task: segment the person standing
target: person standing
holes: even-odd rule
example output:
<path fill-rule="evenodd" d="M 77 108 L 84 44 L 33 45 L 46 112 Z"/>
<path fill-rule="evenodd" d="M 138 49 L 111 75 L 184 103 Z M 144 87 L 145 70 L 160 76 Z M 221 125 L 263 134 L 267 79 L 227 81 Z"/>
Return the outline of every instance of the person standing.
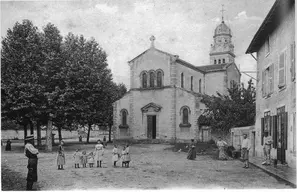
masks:
<path fill-rule="evenodd" d="M 191 139 L 191 142 L 189 146 L 188 145 L 189 149 L 188 154 L 187 156 L 187 159 L 191 160 L 195 160 L 196 158 L 196 152 L 194 139 Z"/>
<path fill-rule="evenodd" d="M 106 136 L 104 136 L 103 139 L 103 146 L 104 148 L 107 147 Z"/>
<path fill-rule="evenodd" d="M 128 151 L 130 151 L 129 148 L 129 144 L 126 144 L 125 152 L 125 156 L 123 157 L 125 157 L 126 167 L 129 168 L 129 164 L 131 160 L 130 152 Z"/>
<path fill-rule="evenodd" d="M 7 141 L 5 150 L 7 151 L 11 151 L 11 142 L 9 138 Z"/>
<path fill-rule="evenodd" d="M 58 170 L 63 170 L 63 165 L 65 165 L 65 160 L 64 147 L 63 149 L 64 142 L 62 141 L 60 141 L 60 144 L 58 148 L 57 162 Z"/>
<path fill-rule="evenodd" d="M 28 164 L 27 166 L 28 170 L 27 179 L 27 183 L 26 190 L 32 190 L 34 181 L 35 182 L 37 182 L 37 167 L 38 159 L 37 155 L 39 154 L 38 150 L 33 146 L 34 137 L 32 136 L 27 136 L 25 139 L 26 144 L 25 147 L 24 153 L 25 155 L 28 159 Z"/>
<path fill-rule="evenodd" d="M 227 145 L 227 143 L 220 138 L 222 137 L 219 137 L 217 143 L 217 144 L 219 151 L 219 155 L 218 159 L 221 160 L 226 160 L 228 159 L 226 154 L 225 152 L 225 148 Z"/>
<path fill-rule="evenodd" d="M 241 147 L 242 151 L 242 157 L 244 161 L 244 167 L 242 168 L 249 168 L 249 151 L 251 147 L 251 145 L 250 141 L 247 137 L 247 134 L 244 134 L 243 136 L 244 140 L 243 138 Z"/>
<path fill-rule="evenodd" d="M 94 159 L 97 164 L 97 167 L 100 167 L 101 169 L 102 165 L 102 164 L 104 153 L 103 145 L 100 143 L 98 143 L 95 147 L 94 155 Z"/>
<path fill-rule="evenodd" d="M 263 164 L 261 165 L 270 165 L 271 163 L 271 154 L 270 156 L 271 149 L 271 145 L 273 141 L 271 136 L 268 135 L 268 130 L 265 130 L 264 135 L 264 143 L 263 152 L 264 150 L 265 161 L 261 163 Z"/>
<path fill-rule="evenodd" d="M 113 166 L 116 167 L 116 164 L 119 159 L 119 155 L 117 146 L 115 143 L 114 148 L 112 152 L 112 158 Z"/>
<path fill-rule="evenodd" d="M 81 152 L 80 154 L 79 149 L 77 149 L 73 156 L 74 158 L 74 160 L 75 168 L 79 168 L 80 160 L 81 156 Z"/>

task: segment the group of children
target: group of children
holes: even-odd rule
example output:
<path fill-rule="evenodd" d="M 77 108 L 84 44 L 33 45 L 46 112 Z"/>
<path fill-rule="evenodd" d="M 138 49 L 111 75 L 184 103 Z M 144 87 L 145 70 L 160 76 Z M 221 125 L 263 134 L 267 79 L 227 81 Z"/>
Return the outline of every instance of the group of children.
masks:
<path fill-rule="evenodd" d="M 76 151 L 73 156 L 74 160 L 75 168 L 79 168 L 79 165 L 82 164 L 83 168 L 87 167 L 88 163 L 90 168 L 94 167 L 94 163 L 96 163 L 98 167 L 102 167 L 102 163 L 104 154 L 104 148 L 103 143 L 99 140 L 97 145 L 95 147 L 95 151 L 88 154 L 87 153 L 85 150 L 81 154 L 78 149 Z M 114 144 L 114 148 L 112 152 L 112 160 L 114 167 L 116 167 L 116 163 L 120 160 L 122 161 L 122 167 L 129 167 L 129 162 L 130 164 L 131 158 L 129 152 L 129 146 L 128 144 L 124 146 L 120 156 L 120 154 L 116 144 L 115 146 Z"/>
<path fill-rule="evenodd" d="M 129 164 L 131 160 L 131 159 L 129 151 L 129 146 L 128 144 L 124 146 L 122 151 L 121 154 L 120 154 L 118 150 L 117 145 L 114 145 L 114 148 L 112 152 L 112 161 L 115 168 L 116 166 L 117 161 L 121 160 L 122 162 L 122 167 L 127 167 L 128 169 L 129 165 Z"/>

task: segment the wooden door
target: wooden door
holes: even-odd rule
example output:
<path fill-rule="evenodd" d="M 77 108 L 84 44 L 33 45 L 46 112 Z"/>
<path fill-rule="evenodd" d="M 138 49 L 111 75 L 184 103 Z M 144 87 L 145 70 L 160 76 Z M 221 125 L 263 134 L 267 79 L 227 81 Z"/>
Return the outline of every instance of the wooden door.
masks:
<path fill-rule="evenodd" d="M 153 125 L 153 116 L 152 115 L 148 115 L 147 118 L 147 137 L 148 139 L 152 139 L 152 135 Z"/>
<path fill-rule="evenodd" d="M 283 112 L 285 111 L 281 109 L 277 112 L 279 112 L 277 116 L 277 137 L 276 135 L 277 141 L 277 160 L 278 160 L 283 164 L 285 163 L 286 159 L 285 150 L 286 152 L 287 146 L 287 112 Z"/>

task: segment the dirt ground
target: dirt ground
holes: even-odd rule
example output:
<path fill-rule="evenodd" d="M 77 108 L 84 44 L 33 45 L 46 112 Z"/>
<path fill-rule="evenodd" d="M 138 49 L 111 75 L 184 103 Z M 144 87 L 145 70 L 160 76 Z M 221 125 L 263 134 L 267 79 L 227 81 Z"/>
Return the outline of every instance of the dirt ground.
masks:
<path fill-rule="evenodd" d="M 124 168 L 120 167 L 116 168 L 112 168 L 111 155 L 112 147 L 110 144 L 105 151 L 105 160 L 102 168 L 83 168 L 75 169 L 73 162 L 73 154 L 76 148 L 88 150 L 86 151 L 90 152 L 94 149 L 94 145 L 65 145 L 66 160 L 65 170 L 57 170 L 56 161 L 56 152 L 50 153 L 40 153 L 38 165 L 38 181 L 33 187 L 38 190 L 60 190 L 83 189 L 96 189 L 100 188 L 109 189 L 125 189 L 129 188 L 140 189 L 161 189 L 184 188 L 205 188 L 228 189 L 259 188 L 291 188 L 283 182 L 277 180 L 260 170 L 254 167 L 247 169 L 242 168 L 243 164 L 237 160 L 219 161 L 207 156 L 198 156 L 195 161 L 186 160 L 186 153 L 182 152 L 174 152 L 168 148 L 173 146 L 158 144 L 139 144 L 130 146 L 131 159 L 130 168 Z M 27 169 L 27 158 L 24 156 L 22 147 L 17 148 L 13 146 L 13 151 L 9 152 L 5 152 L 3 146 L 1 158 L 2 162 L 2 190 L 25 190 Z M 117 166 L 120 166 L 120 161 Z"/>

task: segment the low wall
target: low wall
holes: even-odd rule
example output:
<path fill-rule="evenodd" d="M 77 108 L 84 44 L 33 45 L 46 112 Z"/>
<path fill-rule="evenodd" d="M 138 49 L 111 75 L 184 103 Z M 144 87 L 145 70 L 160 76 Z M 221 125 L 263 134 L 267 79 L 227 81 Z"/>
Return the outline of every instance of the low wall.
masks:
<path fill-rule="evenodd" d="M 3 140 L 10 139 L 24 139 L 24 131 L 22 130 L 1 130 L 1 139 L 5 139 Z M 101 131 L 97 130 L 95 131 L 91 131 L 90 133 L 90 137 L 93 138 L 103 139 L 104 134 L 107 138 L 108 140 L 108 131 Z M 66 131 L 62 130 L 61 135 L 62 133 L 62 138 L 67 139 L 74 138 L 78 138 L 78 132 L 76 131 Z M 58 131 L 56 130 L 52 130 L 53 134 L 55 134 L 55 138 L 58 138 Z M 41 131 L 41 136 L 42 138 L 46 136 L 46 131 L 44 130 Z M 37 138 L 37 133 L 35 129 L 34 132 L 34 138 Z M 27 133 L 29 134 L 30 132 L 28 129 Z"/>

